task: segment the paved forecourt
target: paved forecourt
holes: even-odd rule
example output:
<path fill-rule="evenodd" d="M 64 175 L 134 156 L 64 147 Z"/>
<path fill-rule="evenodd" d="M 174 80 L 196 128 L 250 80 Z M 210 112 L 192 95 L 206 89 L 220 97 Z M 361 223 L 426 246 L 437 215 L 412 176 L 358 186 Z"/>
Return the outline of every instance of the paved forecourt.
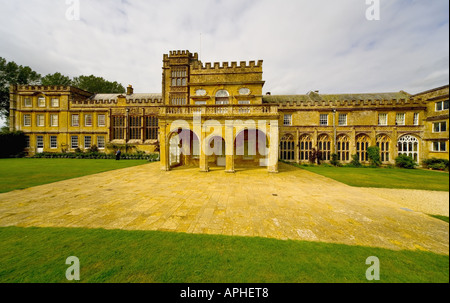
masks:
<path fill-rule="evenodd" d="M 270 174 L 263 168 L 239 170 L 233 175 L 216 168 L 208 173 L 199 172 L 197 168 L 180 167 L 169 172 L 160 171 L 160 163 L 152 163 L 83 177 L 11 192 L 0 194 L 0 226 L 75 227 L 138 230 L 159 230 L 180 232 L 269 237 L 273 238 L 318 241 L 388 248 L 393 249 L 419 249 L 449 255 L 449 224 L 426 215 L 422 209 L 408 209 L 411 205 L 397 195 L 378 195 L 371 189 L 351 187 L 328 178 L 281 163 L 278 174 Z M 448 191 L 438 194 L 439 204 L 446 205 L 448 215 Z M 436 192 L 430 192 L 432 198 L 436 200 Z M 422 203 L 427 203 L 426 192 Z"/>

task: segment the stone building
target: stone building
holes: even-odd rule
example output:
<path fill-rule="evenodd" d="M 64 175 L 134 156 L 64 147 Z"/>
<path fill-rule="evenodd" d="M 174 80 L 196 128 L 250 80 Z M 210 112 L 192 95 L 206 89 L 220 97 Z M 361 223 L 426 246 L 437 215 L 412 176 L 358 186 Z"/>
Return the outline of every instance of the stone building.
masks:
<path fill-rule="evenodd" d="M 322 94 L 318 91 L 311 91 L 303 95 L 279 95 L 263 94 L 263 61 L 211 63 L 202 63 L 196 54 L 185 51 L 173 51 L 163 56 L 162 94 L 135 94 L 131 85 L 127 89 L 126 94 L 94 94 L 72 87 L 12 85 L 10 89 L 10 126 L 12 130 L 22 130 L 28 135 L 28 153 L 73 151 L 78 148 L 86 150 L 95 145 L 101 150 L 110 151 L 119 148 L 129 147 L 146 152 L 160 152 L 161 169 L 166 170 L 179 165 L 196 165 L 203 171 L 208 171 L 211 166 L 220 167 L 229 172 L 234 172 L 236 167 L 267 166 L 268 172 L 278 172 L 278 159 L 300 163 L 309 162 L 313 151 L 323 161 L 328 162 L 334 152 L 342 163 L 349 162 L 355 153 L 363 163 L 368 161 L 366 151 L 369 146 L 379 145 L 383 164 L 393 164 L 398 154 L 406 154 L 412 157 L 420 164 L 422 160 L 433 157 L 448 159 L 449 85 L 436 88 L 414 95 L 405 92 L 350 94 Z"/>

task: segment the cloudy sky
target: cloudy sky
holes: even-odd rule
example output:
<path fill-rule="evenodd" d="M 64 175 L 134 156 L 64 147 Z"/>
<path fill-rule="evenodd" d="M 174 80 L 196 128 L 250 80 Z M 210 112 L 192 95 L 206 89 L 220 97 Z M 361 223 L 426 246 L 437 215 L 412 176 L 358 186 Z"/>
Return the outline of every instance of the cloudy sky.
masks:
<path fill-rule="evenodd" d="M 264 60 L 264 91 L 274 94 L 304 94 L 311 90 L 318 90 L 322 93 L 386 92 L 403 90 L 415 93 L 449 83 L 449 0 L 379 0 L 379 20 L 368 21 L 366 11 L 372 12 L 372 5 L 364 0 L 117 0 L 0 0 L 0 56 L 22 65 L 27 65 L 43 75 L 57 71 L 70 76 L 94 74 L 125 85 L 132 84 L 137 92 L 161 92 L 161 76 L 162 56 L 171 50 L 184 49 L 199 53 L 203 62 Z M 73 20 L 74 4 L 79 1 L 79 20 Z"/>

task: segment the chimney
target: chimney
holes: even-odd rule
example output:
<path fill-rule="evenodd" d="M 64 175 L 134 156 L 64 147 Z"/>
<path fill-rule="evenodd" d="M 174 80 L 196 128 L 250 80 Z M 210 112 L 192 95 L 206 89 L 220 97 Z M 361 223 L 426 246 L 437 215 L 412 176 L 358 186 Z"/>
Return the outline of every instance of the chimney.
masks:
<path fill-rule="evenodd" d="M 128 85 L 127 90 L 127 95 L 132 95 L 133 93 L 133 89 L 132 85 Z"/>

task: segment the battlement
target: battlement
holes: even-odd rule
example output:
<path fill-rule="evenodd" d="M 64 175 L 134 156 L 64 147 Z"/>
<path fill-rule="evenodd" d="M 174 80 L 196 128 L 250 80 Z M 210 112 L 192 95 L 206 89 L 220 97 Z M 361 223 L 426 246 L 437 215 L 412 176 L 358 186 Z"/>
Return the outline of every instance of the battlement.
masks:
<path fill-rule="evenodd" d="M 257 62 L 253 61 L 249 61 L 247 65 L 247 61 L 240 61 L 239 64 L 235 61 L 229 62 L 215 62 L 213 63 L 209 62 L 202 64 L 204 63 L 198 62 L 194 62 L 193 67 L 192 65 L 193 70 L 213 70 L 232 69 L 236 71 L 238 69 L 253 69 L 255 68 L 262 69 L 263 60 L 258 60 Z"/>
<path fill-rule="evenodd" d="M 172 50 L 174 51 L 170 51 L 169 54 L 164 54 L 163 56 L 165 60 L 175 57 L 180 58 L 178 57 L 189 58 L 194 60 L 198 60 L 198 53 L 192 53 L 187 50 Z"/>
<path fill-rule="evenodd" d="M 10 93 L 44 93 L 42 94 L 51 93 L 72 93 L 82 95 L 88 97 L 92 95 L 92 93 L 86 91 L 73 86 L 50 85 L 49 86 L 39 85 L 10 85 Z"/>
<path fill-rule="evenodd" d="M 303 107 L 360 107 L 365 109 L 375 107 L 379 108 L 388 107 L 422 107 L 426 105 L 425 101 L 409 97 L 391 98 L 388 99 L 384 98 L 369 98 L 365 99 L 357 98 L 353 98 L 349 99 L 345 98 L 326 98 L 314 99 L 307 95 L 279 96 L 274 95 L 272 96 L 263 96 L 263 103 L 279 104 L 280 108 L 290 107 L 294 108 Z"/>

